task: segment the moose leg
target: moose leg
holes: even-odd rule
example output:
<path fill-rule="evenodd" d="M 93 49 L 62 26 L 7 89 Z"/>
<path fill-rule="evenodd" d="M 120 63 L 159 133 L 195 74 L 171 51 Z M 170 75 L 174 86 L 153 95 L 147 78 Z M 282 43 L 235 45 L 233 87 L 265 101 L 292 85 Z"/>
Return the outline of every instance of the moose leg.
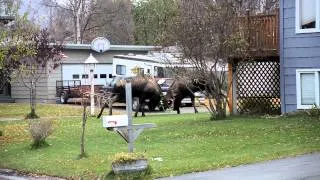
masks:
<path fill-rule="evenodd" d="M 180 115 L 180 111 L 181 101 L 183 99 L 178 98 L 174 98 L 173 105 L 173 110 L 176 110 L 178 115 L 179 113 Z"/>
<path fill-rule="evenodd" d="M 136 106 L 134 118 L 135 116 L 136 118 L 140 109 L 140 104 L 141 106 L 140 99 L 142 98 L 138 98 L 137 105 Z"/>
<path fill-rule="evenodd" d="M 140 104 L 142 113 L 142 117 L 145 117 L 145 99 L 143 98 L 140 99 L 144 99 L 140 101 L 139 104 Z"/>
<path fill-rule="evenodd" d="M 111 98 L 106 100 L 106 103 L 105 101 L 101 109 L 99 114 L 98 114 L 97 118 L 100 118 L 104 110 L 108 105 L 109 107 L 109 115 L 112 115 L 112 105 L 114 101 L 113 99 L 116 97 L 111 97 Z"/>
<path fill-rule="evenodd" d="M 112 115 L 112 109 L 113 103 L 119 100 L 119 96 L 117 95 L 113 96 L 111 99 L 110 98 L 108 102 L 109 108 L 109 115 Z"/>
<path fill-rule="evenodd" d="M 195 105 L 195 97 L 191 97 L 191 101 L 194 108 L 194 112 L 197 113 L 198 113 L 198 111 Z"/>
<path fill-rule="evenodd" d="M 97 117 L 98 118 L 100 118 L 103 112 L 107 105 L 107 101 L 105 104 L 104 103 L 100 111 L 100 112 Z"/>

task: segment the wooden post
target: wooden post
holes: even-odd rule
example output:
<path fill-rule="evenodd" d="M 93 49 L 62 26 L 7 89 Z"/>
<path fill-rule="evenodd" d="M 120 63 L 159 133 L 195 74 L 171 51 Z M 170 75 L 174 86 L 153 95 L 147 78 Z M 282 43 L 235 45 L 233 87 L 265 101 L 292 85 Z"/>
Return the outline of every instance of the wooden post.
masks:
<path fill-rule="evenodd" d="M 233 110 L 233 115 L 237 115 L 238 114 L 237 107 L 237 93 L 236 95 L 237 85 L 236 70 L 234 71 L 235 73 L 235 75 L 231 77 L 233 78 L 232 81 L 232 99 L 233 97 L 232 101 L 233 105 L 232 104 L 233 109 L 232 112 Z M 235 65 L 235 68 L 237 68 L 239 67 Z"/>
<path fill-rule="evenodd" d="M 131 82 L 127 82 L 125 88 L 126 86 L 126 108 L 128 119 L 128 150 L 131 154 L 133 151 L 133 135 L 132 118 L 132 91 Z"/>
<path fill-rule="evenodd" d="M 232 94 L 233 90 L 232 84 L 233 78 L 232 63 L 228 63 L 228 86 L 229 84 L 228 91 L 228 103 L 229 113 L 232 114 L 233 110 L 233 92 Z"/>
<path fill-rule="evenodd" d="M 91 84 L 90 93 L 90 112 L 91 116 L 94 116 L 95 114 L 95 109 L 94 94 L 94 71 L 92 68 L 90 71 L 90 80 Z"/>

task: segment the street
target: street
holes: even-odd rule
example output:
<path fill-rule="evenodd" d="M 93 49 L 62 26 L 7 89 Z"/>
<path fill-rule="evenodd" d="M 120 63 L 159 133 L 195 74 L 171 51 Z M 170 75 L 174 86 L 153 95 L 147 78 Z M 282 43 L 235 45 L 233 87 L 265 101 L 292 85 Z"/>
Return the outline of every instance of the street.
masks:
<path fill-rule="evenodd" d="M 308 154 L 291 158 L 287 158 L 278 160 L 269 161 L 253 164 L 246 165 L 242 165 L 237 167 L 227 168 L 209 171 L 196 173 L 192 173 L 174 177 L 162 178 L 158 180 L 214 180 L 212 179 L 221 180 L 320 180 L 320 153 L 314 153 L 312 154 Z"/>

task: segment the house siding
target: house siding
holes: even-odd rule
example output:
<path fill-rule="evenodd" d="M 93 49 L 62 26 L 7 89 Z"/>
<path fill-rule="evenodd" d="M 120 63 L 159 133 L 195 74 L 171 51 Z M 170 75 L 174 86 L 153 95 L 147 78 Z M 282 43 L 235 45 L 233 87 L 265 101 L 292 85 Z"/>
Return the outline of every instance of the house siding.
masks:
<path fill-rule="evenodd" d="M 282 113 L 290 112 L 297 110 L 296 73 L 296 69 L 311 68 L 320 68 L 320 33 L 311 33 L 297 34 L 295 31 L 295 0 L 281 0 L 280 5 L 280 37 L 280 41 L 281 75 L 281 91 Z"/>
<path fill-rule="evenodd" d="M 11 94 L 12 98 L 14 98 L 16 102 L 28 102 L 30 97 L 30 89 L 28 89 L 22 81 L 18 79 L 11 81 Z M 48 78 L 46 73 L 44 73 L 40 76 L 42 77 L 37 81 L 36 90 L 36 100 L 39 102 L 47 102 L 48 100 L 48 93 L 47 88 L 48 90 L 47 84 Z M 28 85 L 27 81 L 24 82 Z"/>
<path fill-rule="evenodd" d="M 67 57 L 61 60 L 61 64 L 76 64 L 83 63 L 89 57 L 90 53 L 101 63 L 105 63 L 112 64 L 113 58 L 116 55 L 126 55 L 130 53 L 139 54 L 146 54 L 149 52 L 146 50 L 137 51 L 115 50 L 111 50 L 101 54 L 88 49 L 89 50 L 83 49 L 82 50 L 76 49 L 64 49 L 64 53 Z M 38 102 L 49 103 L 56 103 L 56 80 L 62 80 L 62 65 L 59 65 L 57 68 L 49 72 L 44 73 L 41 78 L 38 82 L 36 88 L 36 99 Z M 13 99 L 17 102 L 29 102 L 30 89 L 26 88 L 21 80 L 17 79 L 11 83 L 11 95 Z"/>

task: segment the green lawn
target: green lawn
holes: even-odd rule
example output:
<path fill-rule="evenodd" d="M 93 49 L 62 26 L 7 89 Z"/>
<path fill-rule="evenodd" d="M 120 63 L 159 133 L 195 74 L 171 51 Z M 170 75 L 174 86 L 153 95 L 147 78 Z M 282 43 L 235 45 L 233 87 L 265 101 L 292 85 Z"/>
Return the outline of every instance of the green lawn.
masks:
<path fill-rule="evenodd" d="M 36 109 L 37 114 L 41 117 L 47 117 L 68 116 L 81 116 L 81 107 L 79 106 L 66 105 L 56 104 L 46 104 L 38 103 Z M 10 104 L 6 103 L 0 103 L 0 118 L 13 118 L 11 117 L 20 118 L 24 118 L 30 111 L 30 104 L 26 103 L 14 103 Z"/>
<path fill-rule="evenodd" d="M 135 152 L 144 152 L 149 159 L 153 172 L 152 177 L 160 177 L 219 168 L 261 161 L 312 152 L 320 151 L 320 121 L 315 119 L 299 117 L 268 119 L 256 117 L 231 117 L 227 120 L 221 121 L 209 121 L 209 114 L 184 114 L 180 115 L 157 115 L 134 119 L 134 123 L 155 123 L 157 127 L 143 132 L 135 143 Z M 0 137 L 0 167 L 16 169 L 28 172 L 66 177 L 85 177 L 89 179 L 96 177 L 101 177 L 111 170 L 110 157 L 116 153 L 127 151 L 127 146 L 117 133 L 108 131 L 102 128 L 102 124 L 100 120 L 93 118 L 89 118 L 86 133 L 86 149 L 89 157 L 81 160 L 75 159 L 79 153 L 79 145 L 81 126 L 81 118 L 58 118 L 54 120 L 55 132 L 49 137 L 48 142 L 51 146 L 37 150 L 30 150 L 30 139 L 27 129 L 28 125 L 27 121 L 0 122 L 0 130 L 4 130 L 4 136 Z M 156 157 L 161 157 L 163 161 L 151 160 Z"/>

